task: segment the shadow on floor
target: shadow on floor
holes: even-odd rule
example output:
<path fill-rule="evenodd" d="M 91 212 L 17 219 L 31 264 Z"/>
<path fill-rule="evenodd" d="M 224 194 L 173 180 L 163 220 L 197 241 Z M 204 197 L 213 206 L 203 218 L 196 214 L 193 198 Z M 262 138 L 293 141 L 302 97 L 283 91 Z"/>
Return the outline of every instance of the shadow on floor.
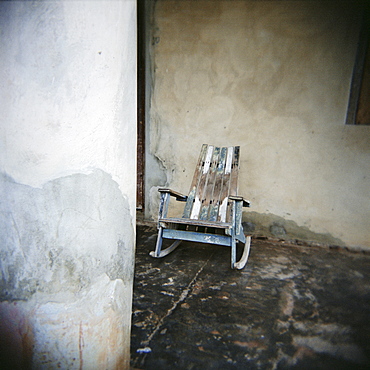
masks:
<path fill-rule="evenodd" d="M 153 259 L 148 252 L 154 249 L 156 238 L 156 229 L 150 226 L 138 226 L 131 345 L 131 369 L 348 369 L 370 369 L 370 255 L 326 248 L 298 246 L 253 239 L 248 265 L 242 271 L 230 270 L 230 250 L 225 247 L 183 242 L 176 251 L 162 259 Z"/>

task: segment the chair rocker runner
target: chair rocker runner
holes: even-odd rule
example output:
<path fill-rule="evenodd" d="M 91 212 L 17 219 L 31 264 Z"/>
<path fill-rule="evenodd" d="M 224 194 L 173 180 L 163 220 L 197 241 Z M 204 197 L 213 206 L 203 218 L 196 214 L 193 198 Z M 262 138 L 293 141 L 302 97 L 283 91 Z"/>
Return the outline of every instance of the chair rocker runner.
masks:
<path fill-rule="evenodd" d="M 242 207 L 250 207 L 250 202 L 237 195 L 238 184 L 239 156 L 240 147 L 217 147 L 203 144 L 189 193 L 187 196 L 166 188 L 158 189 L 161 194 L 159 210 L 158 229 L 158 236 L 155 251 L 149 253 L 153 257 L 160 258 L 165 256 L 177 248 L 182 241 L 200 242 L 231 247 L 231 269 L 242 269 L 247 263 L 250 248 L 251 236 L 244 236 L 242 224 Z M 170 198 L 171 196 L 185 204 L 182 218 L 168 218 L 167 216 Z M 236 246 L 239 241 L 244 244 L 243 254 L 237 263 L 236 259 Z M 171 239 L 176 241 L 169 247 L 162 250 L 162 239 Z"/>

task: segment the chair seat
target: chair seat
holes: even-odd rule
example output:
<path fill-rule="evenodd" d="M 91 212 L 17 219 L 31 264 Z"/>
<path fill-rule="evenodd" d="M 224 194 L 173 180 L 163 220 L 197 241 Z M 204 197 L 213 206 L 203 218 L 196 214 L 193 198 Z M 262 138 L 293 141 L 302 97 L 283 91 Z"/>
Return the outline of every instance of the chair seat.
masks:
<path fill-rule="evenodd" d="M 161 218 L 160 217 L 159 222 L 163 227 L 165 227 L 169 224 L 181 224 L 195 226 L 214 228 L 225 229 L 229 229 L 233 226 L 232 225 L 231 223 L 221 222 L 215 222 L 204 220 L 193 219 L 187 218 Z"/>

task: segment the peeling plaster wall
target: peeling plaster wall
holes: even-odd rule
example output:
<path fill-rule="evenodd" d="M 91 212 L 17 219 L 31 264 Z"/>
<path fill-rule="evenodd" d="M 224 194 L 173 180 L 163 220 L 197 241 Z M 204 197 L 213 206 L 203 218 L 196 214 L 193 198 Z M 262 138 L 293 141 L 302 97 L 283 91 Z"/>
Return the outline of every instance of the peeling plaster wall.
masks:
<path fill-rule="evenodd" d="M 0 73 L 1 77 L 0 98 L 2 113 L 0 120 L 0 288 L 0 363 L 11 368 L 25 368 L 106 369 L 129 368 L 131 307 L 135 238 L 136 167 L 136 1 L 103 1 L 0 2 Z"/>
<path fill-rule="evenodd" d="M 150 120 L 150 153 L 162 164 L 166 178 L 162 183 L 153 183 L 146 188 L 152 205 L 150 217 L 156 218 L 157 186 L 163 185 L 187 193 L 201 144 L 241 145 L 241 164 L 239 193 L 252 201 L 252 210 L 268 219 L 266 227 L 272 226 L 276 220 L 292 222 L 308 232 L 307 237 L 326 235 L 329 243 L 370 248 L 369 194 L 370 176 L 370 127 L 348 126 L 344 125 L 361 15 L 356 3 L 349 2 L 285 1 L 200 1 L 194 2 L 158 0 L 155 6 L 152 49 L 153 77 L 154 84 Z M 243 219 L 252 222 L 259 222 L 246 211 Z"/>

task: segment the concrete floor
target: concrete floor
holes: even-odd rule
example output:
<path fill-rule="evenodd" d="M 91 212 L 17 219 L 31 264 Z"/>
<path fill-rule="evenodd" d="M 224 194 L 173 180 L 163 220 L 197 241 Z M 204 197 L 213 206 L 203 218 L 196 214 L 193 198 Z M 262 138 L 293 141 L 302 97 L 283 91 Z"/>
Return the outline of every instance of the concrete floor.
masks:
<path fill-rule="evenodd" d="M 131 365 L 133 369 L 347 369 L 370 369 L 370 255 L 337 249 L 291 245 L 262 239 L 253 239 L 248 265 L 241 271 L 230 270 L 230 250 L 226 247 L 189 243 L 182 243 L 175 252 L 161 259 L 154 259 L 147 254 L 154 249 L 156 238 L 155 227 L 138 225 L 131 347 Z"/>

